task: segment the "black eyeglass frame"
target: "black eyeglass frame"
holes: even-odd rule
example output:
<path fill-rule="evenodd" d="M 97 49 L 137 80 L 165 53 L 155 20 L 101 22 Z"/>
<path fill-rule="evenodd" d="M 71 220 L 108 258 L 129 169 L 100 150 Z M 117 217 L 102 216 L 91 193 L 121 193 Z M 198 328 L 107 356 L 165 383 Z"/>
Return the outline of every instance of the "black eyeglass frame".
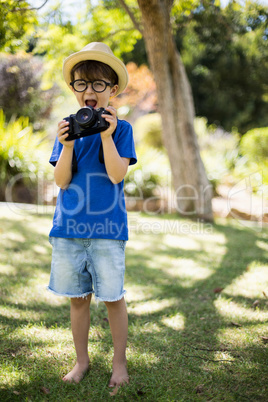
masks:
<path fill-rule="evenodd" d="M 90 80 L 78 79 L 71 82 L 70 83 L 70 84 L 76 92 L 84 92 L 88 87 L 88 83 L 92 84 L 92 88 L 96 93 L 100 93 L 104 92 L 107 88 L 107 86 L 113 87 L 115 85 L 106 81 L 101 79 L 92 81 Z M 78 90 L 74 88 L 75 82 L 78 82 L 76 81 L 81 81 L 85 82 L 86 86 L 82 91 L 78 91 Z M 97 82 L 101 82 L 105 83 L 105 88 L 101 91 L 96 91 L 94 88 L 94 83 Z"/>

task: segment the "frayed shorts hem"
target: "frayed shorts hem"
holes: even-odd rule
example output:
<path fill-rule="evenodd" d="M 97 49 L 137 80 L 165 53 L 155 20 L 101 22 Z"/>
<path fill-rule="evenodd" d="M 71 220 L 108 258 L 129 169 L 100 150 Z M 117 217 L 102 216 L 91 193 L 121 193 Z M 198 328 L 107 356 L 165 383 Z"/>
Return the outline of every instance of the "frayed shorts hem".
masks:
<path fill-rule="evenodd" d="M 93 294 L 96 292 L 92 291 L 81 294 L 77 295 L 63 294 L 57 292 L 52 289 L 48 286 L 45 288 L 52 293 L 57 296 L 72 298 L 84 298 L 88 296 L 89 294 Z"/>
<path fill-rule="evenodd" d="M 97 303 L 100 302 L 114 302 L 118 301 L 122 299 L 126 293 L 126 291 L 122 291 L 124 292 L 117 298 L 112 299 L 103 297 L 100 297 L 96 296 L 94 291 L 87 292 L 82 294 L 76 295 L 62 294 L 55 291 L 48 286 L 45 288 L 50 292 L 57 296 L 61 297 L 76 298 L 86 298 L 89 294 L 93 294 L 95 295 L 95 299 Z"/>
<path fill-rule="evenodd" d="M 114 302 L 118 301 L 122 299 L 126 293 L 126 291 L 123 291 L 123 292 L 119 297 L 112 299 L 101 297 L 99 297 L 95 295 L 95 300 L 98 302 Z"/>

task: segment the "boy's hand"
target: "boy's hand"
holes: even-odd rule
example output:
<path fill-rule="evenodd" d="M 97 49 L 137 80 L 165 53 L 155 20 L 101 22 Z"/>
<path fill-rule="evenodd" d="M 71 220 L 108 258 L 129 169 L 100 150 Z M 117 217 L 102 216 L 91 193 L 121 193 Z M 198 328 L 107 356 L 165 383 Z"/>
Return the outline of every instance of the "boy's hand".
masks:
<path fill-rule="evenodd" d="M 58 129 L 57 136 L 60 143 L 67 147 L 73 148 L 75 140 L 69 141 L 65 141 L 66 139 L 69 135 L 70 134 L 66 133 L 69 129 L 69 122 L 65 121 L 67 120 L 63 120 L 58 123 Z"/>
<path fill-rule="evenodd" d="M 105 110 L 109 111 L 111 114 L 112 115 L 106 114 L 103 112 L 102 116 L 106 121 L 110 123 L 110 125 L 108 129 L 100 133 L 101 135 L 102 140 L 111 136 L 115 130 L 117 126 L 117 119 L 116 114 L 117 112 L 115 108 L 111 106 L 108 106 Z"/>

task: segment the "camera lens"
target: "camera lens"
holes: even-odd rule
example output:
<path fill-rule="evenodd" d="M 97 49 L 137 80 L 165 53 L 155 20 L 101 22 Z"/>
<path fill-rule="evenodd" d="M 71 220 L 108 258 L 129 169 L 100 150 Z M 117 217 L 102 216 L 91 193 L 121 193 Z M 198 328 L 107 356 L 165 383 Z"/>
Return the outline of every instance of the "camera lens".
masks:
<path fill-rule="evenodd" d="M 88 107 L 83 107 L 85 108 L 81 108 L 77 113 L 75 118 L 80 127 L 89 127 L 93 125 L 95 120 L 95 115 L 94 117 L 93 109 Z"/>
<path fill-rule="evenodd" d="M 81 117 L 81 120 L 86 121 L 88 120 L 88 114 L 84 113 Z"/>

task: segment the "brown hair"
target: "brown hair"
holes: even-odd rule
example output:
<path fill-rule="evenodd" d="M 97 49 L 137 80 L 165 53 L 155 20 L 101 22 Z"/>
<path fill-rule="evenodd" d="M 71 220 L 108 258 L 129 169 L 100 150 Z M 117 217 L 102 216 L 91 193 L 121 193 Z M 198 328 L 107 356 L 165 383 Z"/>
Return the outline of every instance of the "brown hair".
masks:
<path fill-rule="evenodd" d="M 74 78 L 75 72 L 77 72 L 81 78 L 88 80 L 88 79 L 93 80 L 103 78 L 107 79 L 114 85 L 118 84 L 118 77 L 114 70 L 108 65 L 104 63 L 98 61 L 92 60 L 86 60 L 78 63 L 72 68 L 71 73 L 71 79 L 73 82 Z"/>

